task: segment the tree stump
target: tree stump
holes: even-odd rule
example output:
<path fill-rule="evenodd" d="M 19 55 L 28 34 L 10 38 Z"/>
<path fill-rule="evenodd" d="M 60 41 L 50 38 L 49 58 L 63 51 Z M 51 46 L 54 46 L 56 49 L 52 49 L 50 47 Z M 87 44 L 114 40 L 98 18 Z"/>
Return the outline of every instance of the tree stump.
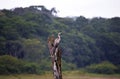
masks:
<path fill-rule="evenodd" d="M 61 64 L 61 54 L 62 52 L 59 46 L 60 41 L 61 39 L 60 35 L 62 34 L 60 33 L 58 33 L 58 38 L 55 39 L 53 34 L 52 36 L 48 38 L 48 46 L 50 54 L 50 55 L 52 62 L 52 66 L 54 79 L 62 79 L 62 75 Z"/>

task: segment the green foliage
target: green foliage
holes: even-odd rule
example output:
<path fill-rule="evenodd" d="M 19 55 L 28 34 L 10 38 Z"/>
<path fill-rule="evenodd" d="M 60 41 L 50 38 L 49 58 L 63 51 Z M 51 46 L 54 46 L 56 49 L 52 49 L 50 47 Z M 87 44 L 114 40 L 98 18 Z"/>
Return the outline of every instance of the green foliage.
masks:
<path fill-rule="evenodd" d="M 116 66 L 111 63 L 107 61 L 105 61 L 99 64 L 93 64 L 91 65 L 86 67 L 86 70 L 89 72 L 95 73 L 106 74 L 114 74 L 118 68 Z"/>
<path fill-rule="evenodd" d="M 72 70 L 76 69 L 76 65 L 72 64 L 73 63 L 68 63 L 63 60 L 62 61 L 62 70 Z"/>
<path fill-rule="evenodd" d="M 21 73 L 22 71 L 21 70 L 24 64 L 22 60 L 18 60 L 17 58 L 10 56 L 6 55 L 4 56 L 0 56 L 0 74 L 4 74 L 17 73 Z"/>
<path fill-rule="evenodd" d="M 38 69 L 36 64 L 34 63 L 28 63 L 24 65 L 24 72 L 32 74 L 35 73 L 37 73 L 37 69 Z"/>
<path fill-rule="evenodd" d="M 94 63 L 98 63 L 104 61 L 109 61 L 115 65 L 118 66 L 120 63 L 120 19 L 119 17 L 109 18 L 110 19 L 105 18 L 97 17 L 90 19 L 84 17 L 84 16 L 75 17 L 69 18 L 71 17 L 60 18 L 62 17 L 56 17 L 51 14 L 50 11 L 43 6 L 38 7 L 43 9 L 41 10 L 34 6 L 29 6 L 31 7 L 21 8 L 16 8 L 13 10 L 1 10 L 2 15 L 0 15 L 0 55 L 11 55 L 17 58 L 21 58 L 25 61 L 32 62 L 34 62 L 41 65 L 40 66 L 33 64 L 26 64 L 26 67 L 32 68 L 33 67 L 34 68 L 29 71 L 29 73 L 36 72 L 34 73 L 38 72 L 34 69 L 39 68 L 41 68 L 38 70 L 49 70 L 51 69 L 50 64 L 51 62 L 47 45 L 47 39 L 49 35 L 55 34 L 56 37 L 58 32 L 62 32 L 62 39 L 60 45 L 63 52 L 62 54 L 63 66 L 63 70 L 67 70 L 84 67 Z M 14 71 L 18 72 L 19 70 L 15 69 Z M 1 70 L 3 66 L 1 66 Z M 7 70 L 4 71 L 8 72 Z"/>
<path fill-rule="evenodd" d="M 45 72 L 41 71 L 39 65 L 35 63 L 32 63 L 26 62 L 22 60 L 16 58 L 8 55 L 3 55 L 5 56 L 0 56 L 0 74 L 13 74 L 24 73 L 28 73 L 32 74 L 30 73 L 39 74 L 40 74 Z"/>

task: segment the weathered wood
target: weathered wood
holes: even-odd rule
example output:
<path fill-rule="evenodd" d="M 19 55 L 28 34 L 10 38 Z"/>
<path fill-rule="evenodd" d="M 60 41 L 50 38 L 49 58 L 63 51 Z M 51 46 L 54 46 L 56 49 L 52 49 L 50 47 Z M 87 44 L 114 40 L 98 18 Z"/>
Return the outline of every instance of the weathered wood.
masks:
<path fill-rule="evenodd" d="M 60 34 L 62 33 L 58 33 L 58 38 L 55 39 L 53 35 L 52 36 L 48 38 L 48 46 L 51 58 L 52 62 L 52 66 L 54 79 L 62 79 L 62 75 L 61 64 L 61 52 L 62 52 L 59 47 L 60 39 L 61 41 Z"/>

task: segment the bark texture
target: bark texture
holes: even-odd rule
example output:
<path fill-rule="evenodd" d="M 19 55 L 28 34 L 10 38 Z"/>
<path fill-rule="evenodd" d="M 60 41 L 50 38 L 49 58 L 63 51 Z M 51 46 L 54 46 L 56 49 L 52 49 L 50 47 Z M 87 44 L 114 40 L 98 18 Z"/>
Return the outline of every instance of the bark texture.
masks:
<path fill-rule="evenodd" d="M 52 62 L 52 66 L 54 79 L 62 79 L 62 75 L 61 64 L 61 54 L 62 52 L 60 48 L 59 49 L 60 38 L 61 40 L 60 35 L 58 32 L 58 38 L 55 39 L 53 35 L 52 36 L 48 38 L 48 46 L 51 58 Z M 58 41 L 57 42 L 57 40 L 58 40 Z"/>

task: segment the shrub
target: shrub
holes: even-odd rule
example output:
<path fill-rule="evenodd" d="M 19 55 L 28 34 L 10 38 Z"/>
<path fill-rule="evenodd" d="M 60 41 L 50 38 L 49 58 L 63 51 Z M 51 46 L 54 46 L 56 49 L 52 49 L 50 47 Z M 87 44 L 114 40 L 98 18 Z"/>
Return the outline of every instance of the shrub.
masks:
<path fill-rule="evenodd" d="M 44 73 L 40 70 L 40 66 L 38 64 L 34 63 L 26 62 L 22 60 L 16 58 L 8 55 L 2 55 L 4 56 L 0 56 L 0 74 L 14 74 L 18 73 L 16 74 L 23 73 L 37 74 L 41 74 Z"/>
<path fill-rule="evenodd" d="M 24 66 L 24 72 L 32 74 L 35 73 L 37 73 L 37 68 L 38 68 L 36 64 L 34 63 L 26 63 Z"/>
<path fill-rule="evenodd" d="M 120 65 L 117 65 L 118 70 L 117 68 L 116 73 L 119 73 L 120 75 Z"/>
<path fill-rule="evenodd" d="M 6 55 L 2 56 L 0 56 L 0 74 L 4 74 L 17 73 L 21 73 L 21 68 L 22 68 L 24 64 L 23 64 L 22 60 L 20 60 L 14 57 Z"/>
<path fill-rule="evenodd" d="M 115 72 L 117 69 L 117 67 L 111 63 L 107 61 L 105 61 L 99 64 L 93 64 L 87 67 L 86 68 L 87 71 L 90 72 L 94 73 L 107 74 L 111 74 L 115 73 Z"/>

